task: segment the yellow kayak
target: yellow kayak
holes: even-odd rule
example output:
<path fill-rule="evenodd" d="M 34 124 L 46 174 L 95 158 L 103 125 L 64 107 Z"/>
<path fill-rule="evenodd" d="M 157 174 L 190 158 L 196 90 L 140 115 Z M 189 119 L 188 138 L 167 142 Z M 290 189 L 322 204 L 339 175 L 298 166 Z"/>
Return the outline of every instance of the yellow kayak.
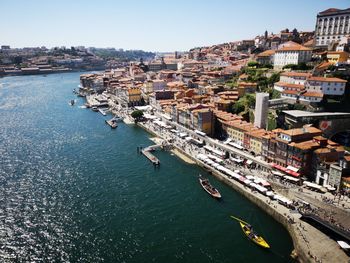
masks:
<path fill-rule="evenodd" d="M 256 233 L 254 231 L 251 225 L 244 221 L 235 217 L 231 216 L 232 218 L 237 220 L 238 221 L 239 221 L 241 227 L 246 236 L 256 244 L 264 248 L 270 248 L 269 244 L 260 236 Z"/>

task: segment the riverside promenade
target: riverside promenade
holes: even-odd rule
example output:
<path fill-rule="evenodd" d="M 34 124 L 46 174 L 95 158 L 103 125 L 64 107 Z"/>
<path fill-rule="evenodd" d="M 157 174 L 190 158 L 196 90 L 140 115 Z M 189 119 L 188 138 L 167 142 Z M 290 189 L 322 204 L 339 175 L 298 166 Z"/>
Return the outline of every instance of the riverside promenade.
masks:
<path fill-rule="evenodd" d="M 196 158 L 197 154 L 191 149 L 187 148 L 185 143 L 179 144 L 174 143 L 173 145 L 177 151 L 173 151 L 174 154 L 179 153 L 181 159 L 188 158 L 200 166 L 210 171 L 213 176 L 224 182 L 235 190 L 240 193 L 258 206 L 278 221 L 287 229 L 293 240 L 294 249 L 291 254 L 291 256 L 300 262 L 335 262 L 344 263 L 349 262 L 349 257 L 341 250 L 336 242 L 311 225 L 301 220 L 301 215 L 298 213 L 292 213 L 289 209 L 275 201 L 273 201 L 269 198 L 249 188 L 230 178 L 226 175 L 206 164 Z M 137 125 L 143 128 L 150 133 L 165 140 L 169 139 L 170 134 L 167 134 L 164 130 L 160 131 L 155 129 L 149 123 L 138 123 Z"/>

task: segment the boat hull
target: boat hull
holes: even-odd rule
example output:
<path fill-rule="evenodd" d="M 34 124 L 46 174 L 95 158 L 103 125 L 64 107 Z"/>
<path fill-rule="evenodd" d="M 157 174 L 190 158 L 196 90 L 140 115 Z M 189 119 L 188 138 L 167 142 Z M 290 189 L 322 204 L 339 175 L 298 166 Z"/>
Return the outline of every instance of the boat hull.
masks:
<path fill-rule="evenodd" d="M 239 222 L 242 229 L 246 236 L 252 241 L 259 246 L 267 249 L 270 248 L 269 244 L 260 236 L 256 234 L 253 231 L 253 234 L 250 230 L 246 230 L 245 227 L 247 225 L 242 222 Z"/>
<path fill-rule="evenodd" d="M 203 189 L 211 196 L 217 199 L 220 199 L 221 197 L 221 195 L 218 190 L 211 186 L 207 179 L 204 179 L 200 177 L 199 180 L 200 183 Z"/>

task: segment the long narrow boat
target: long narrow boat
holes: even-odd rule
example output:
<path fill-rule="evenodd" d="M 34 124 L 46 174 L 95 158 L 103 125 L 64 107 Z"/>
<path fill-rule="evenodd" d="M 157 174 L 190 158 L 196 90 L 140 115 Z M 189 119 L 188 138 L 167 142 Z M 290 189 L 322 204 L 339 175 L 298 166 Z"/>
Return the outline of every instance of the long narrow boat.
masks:
<path fill-rule="evenodd" d="M 246 236 L 256 244 L 264 248 L 270 248 L 270 245 L 259 235 L 255 232 L 250 224 L 240 219 L 233 216 L 230 217 L 238 221 L 239 221 L 241 227 Z"/>
<path fill-rule="evenodd" d="M 210 195 L 215 198 L 220 199 L 221 197 L 221 195 L 218 190 L 211 185 L 208 179 L 205 178 L 200 175 L 199 176 L 199 181 L 204 190 Z"/>

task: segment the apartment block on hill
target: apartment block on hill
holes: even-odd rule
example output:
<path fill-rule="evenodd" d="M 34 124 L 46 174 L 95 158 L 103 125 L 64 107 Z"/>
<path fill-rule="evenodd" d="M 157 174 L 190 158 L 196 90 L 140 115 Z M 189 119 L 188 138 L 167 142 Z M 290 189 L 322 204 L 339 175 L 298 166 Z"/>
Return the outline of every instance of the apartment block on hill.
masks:
<path fill-rule="evenodd" d="M 274 59 L 274 69 L 277 70 L 282 70 L 283 67 L 287 65 L 292 64 L 296 65 L 300 63 L 306 63 L 310 61 L 311 59 L 312 54 L 312 50 L 297 43 L 290 41 L 287 42 L 282 44 L 281 44 L 277 50 L 275 50 Z"/>
<path fill-rule="evenodd" d="M 280 96 L 306 102 L 317 103 L 321 102 L 324 96 L 324 95 L 335 96 L 341 96 L 344 94 L 347 81 L 342 79 L 337 78 L 315 77 L 309 73 L 295 72 L 285 72 L 281 74 L 280 81 L 275 83 L 273 88 L 282 93 Z"/>

